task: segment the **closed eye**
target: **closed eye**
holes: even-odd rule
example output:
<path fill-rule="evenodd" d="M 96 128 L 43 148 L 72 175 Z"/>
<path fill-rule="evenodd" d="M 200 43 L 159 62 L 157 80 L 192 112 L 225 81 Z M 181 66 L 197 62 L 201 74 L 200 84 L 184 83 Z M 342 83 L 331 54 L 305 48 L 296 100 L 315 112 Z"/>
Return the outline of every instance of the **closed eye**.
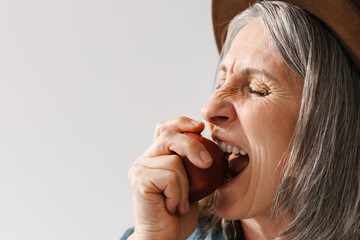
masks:
<path fill-rule="evenodd" d="M 266 90 L 261 90 L 253 89 L 250 87 L 249 86 L 249 91 L 251 94 L 255 94 L 262 97 L 269 95 L 269 92 Z"/>

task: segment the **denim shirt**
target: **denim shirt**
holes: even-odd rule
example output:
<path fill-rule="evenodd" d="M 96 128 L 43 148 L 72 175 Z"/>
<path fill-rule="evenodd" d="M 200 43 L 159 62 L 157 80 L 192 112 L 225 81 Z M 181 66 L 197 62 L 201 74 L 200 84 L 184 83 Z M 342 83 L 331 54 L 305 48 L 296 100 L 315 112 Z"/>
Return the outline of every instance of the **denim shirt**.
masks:
<path fill-rule="evenodd" d="M 197 228 L 189 237 L 187 240 L 195 240 L 199 239 L 206 240 L 224 240 L 224 238 L 222 234 L 218 232 L 210 235 L 205 236 L 201 236 L 200 233 L 199 229 Z M 122 236 L 120 240 L 125 240 L 133 233 L 134 229 L 135 228 L 131 228 L 127 230 L 126 231 L 123 236 Z"/>

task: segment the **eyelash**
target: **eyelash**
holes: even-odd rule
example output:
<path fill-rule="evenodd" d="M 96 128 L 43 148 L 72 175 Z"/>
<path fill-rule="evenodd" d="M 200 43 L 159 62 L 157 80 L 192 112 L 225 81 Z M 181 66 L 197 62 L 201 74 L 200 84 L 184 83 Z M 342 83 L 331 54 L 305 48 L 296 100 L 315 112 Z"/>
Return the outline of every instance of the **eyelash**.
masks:
<path fill-rule="evenodd" d="M 255 94 L 261 97 L 265 97 L 265 96 L 269 95 L 269 91 L 267 90 L 255 90 L 253 89 L 249 86 L 248 85 L 249 93 L 254 94 Z M 222 84 L 217 84 L 216 88 L 215 89 L 217 90 L 221 88 L 222 86 Z"/>
<path fill-rule="evenodd" d="M 256 90 L 252 89 L 249 85 L 249 92 L 253 94 L 255 94 L 261 97 L 264 97 L 270 94 L 269 93 L 267 90 Z"/>

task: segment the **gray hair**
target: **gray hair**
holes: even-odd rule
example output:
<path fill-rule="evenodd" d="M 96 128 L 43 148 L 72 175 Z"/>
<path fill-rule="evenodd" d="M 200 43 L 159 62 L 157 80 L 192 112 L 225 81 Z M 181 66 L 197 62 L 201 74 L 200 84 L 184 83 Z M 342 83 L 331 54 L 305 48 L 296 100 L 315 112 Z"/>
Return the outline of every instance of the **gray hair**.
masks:
<path fill-rule="evenodd" d="M 289 157 L 283 172 L 284 176 L 279 186 L 271 211 L 273 215 L 279 218 L 286 213 L 291 213 L 294 218 L 288 227 L 279 235 L 280 239 L 302 240 L 307 239 L 327 240 L 332 239 L 359 239 L 360 233 L 360 82 L 359 71 L 332 33 L 315 17 L 298 7 L 284 2 L 263 1 L 254 5 L 235 17 L 229 24 L 227 37 L 220 56 L 220 62 L 229 49 L 232 42 L 239 31 L 247 24 L 256 18 L 260 18 L 270 40 L 288 65 L 292 69 L 304 80 L 304 85 L 300 112 L 293 138 L 289 151 Z M 226 239 L 244 239 L 241 227 L 240 221 L 230 221 L 218 218 L 210 207 L 212 199 L 204 200 L 198 225 L 206 232 L 222 231 Z"/>

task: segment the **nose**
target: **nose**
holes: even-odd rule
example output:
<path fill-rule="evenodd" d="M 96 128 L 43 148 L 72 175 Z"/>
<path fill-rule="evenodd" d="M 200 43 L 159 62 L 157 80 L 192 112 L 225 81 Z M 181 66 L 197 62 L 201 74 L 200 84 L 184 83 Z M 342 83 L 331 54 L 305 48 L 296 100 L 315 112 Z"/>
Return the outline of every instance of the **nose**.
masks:
<path fill-rule="evenodd" d="M 202 117 L 208 122 L 214 125 L 221 126 L 223 126 L 230 122 L 236 118 L 236 112 L 234 107 L 230 99 L 221 97 L 218 92 L 219 91 L 217 91 L 212 94 L 208 100 L 204 105 L 201 111 Z"/>

